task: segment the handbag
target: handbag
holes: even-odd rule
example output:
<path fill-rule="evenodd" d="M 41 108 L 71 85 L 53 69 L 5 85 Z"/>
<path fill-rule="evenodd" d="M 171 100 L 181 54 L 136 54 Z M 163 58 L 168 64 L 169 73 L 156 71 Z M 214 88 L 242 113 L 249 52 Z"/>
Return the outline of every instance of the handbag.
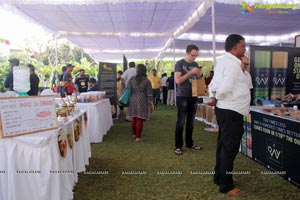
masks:
<path fill-rule="evenodd" d="M 119 99 L 119 103 L 126 107 L 129 106 L 131 94 L 132 87 L 131 89 L 131 84 L 129 84 L 122 92 L 122 93 Z"/>

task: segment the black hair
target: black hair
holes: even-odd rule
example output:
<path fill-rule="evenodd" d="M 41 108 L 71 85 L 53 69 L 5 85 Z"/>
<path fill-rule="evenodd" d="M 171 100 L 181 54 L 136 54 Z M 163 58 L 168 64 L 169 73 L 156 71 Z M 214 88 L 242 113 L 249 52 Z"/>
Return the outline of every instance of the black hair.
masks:
<path fill-rule="evenodd" d="M 68 68 L 73 67 L 75 66 L 71 64 L 67 64 L 66 67 Z"/>
<path fill-rule="evenodd" d="M 19 66 L 19 60 L 15 58 L 12 58 L 8 60 L 11 65 L 14 66 Z"/>
<path fill-rule="evenodd" d="M 232 50 L 232 48 L 242 40 L 245 40 L 244 37 L 240 36 L 242 35 L 234 34 L 229 35 L 226 39 L 225 44 L 225 51 L 228 52 Z"/>
<path fill-rule="evenodd" d="M 139 85 L 145 78 L 146 80 L 147 75 L 146 72 L 147 74 L 146 66 L 143 64 L 138 64 L 137 66 L 135 79 Z"/>
<path fill-rule="evenodd" d="M 191 44 L 187 46 L 186 49 L 186 53 L 189 53 L 193 50 L 199 51 L 199 48 L 195 45 Z"/>
<path fill-rule="evenodd" d="M 95 78 L 91 78 L 90 77 L 89 82 L 94 83 L 96 83 L 96 79 Z"/>
<path fill-rule="evenodd" d="M 135 66 L 135 62 L 130 62 L 129 65 L 130 68 L 134 68 Z"/>
<path fill-rule="evenodd" d="M 35 67 L 31 64 L 27 64 L 27 68 L 28 67 L 33 71 L 35 71 Z"/>

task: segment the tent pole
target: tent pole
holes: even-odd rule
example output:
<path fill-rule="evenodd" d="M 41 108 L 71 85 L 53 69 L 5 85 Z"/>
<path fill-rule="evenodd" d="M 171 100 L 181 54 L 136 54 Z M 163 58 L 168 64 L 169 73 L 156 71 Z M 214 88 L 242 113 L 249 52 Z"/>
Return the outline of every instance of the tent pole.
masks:
<path fill-rule="evenodd" d="M 217 65 L 216 64 L 216 48 L 215 33 L 215 13 L 214 2 L 215 4 L 214 0 L 212 0 L 212 8 L 211 6 L 212 12 L 211 14 L 212 18 L 212 33 L 213 41 L 212 39 L 213 55 L 213 66 Z"/>
<path fill-rule="evenodd" d="M 55 42 L 55 66 L 57 72 L 58 70 L 58 50 L 57 39 L 57 35 L 56 32 L 54 36 Z"/>
<path fill-rule="evenodd" d="M 176 57 L 175 52 L 175 38 L 173 38 L 173 54 L 174 58 L 173 56 L 174 70 L 173 69 L 174 73 L 175 74 L 175 66 L 176 62 L 175 55 Z M 176 95 L 176 86 L 175 75 L 174 77 L 174 100 L 175 106 L 177 106 L 176 97 L 177 93 Z"/>

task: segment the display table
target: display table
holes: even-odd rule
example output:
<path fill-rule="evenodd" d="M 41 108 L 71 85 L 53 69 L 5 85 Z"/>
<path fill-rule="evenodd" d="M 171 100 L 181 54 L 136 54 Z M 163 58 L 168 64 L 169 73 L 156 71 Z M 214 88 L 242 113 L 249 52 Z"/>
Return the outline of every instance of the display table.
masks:
<path fill-rule="evenodd" d="M 83 115 L 85 111 L 82 111 L 69 118 L 69 119 L 61 128 L 49 131 L 41 132 L 12 138 L 0 139 L 0 199 L 7 200 L 21 199 L 40 200 L 58 200 L 73 199 L 73 194 L 72 190 L 77 180 L 77 173 L 85 171 L 85 165 L 90 164 L 88 159 L 91 155 L 89 138 L 87 134 Z M 64 158 L 60 153 L 58 141 L 58 137 L 62 137 L 67 138 L 68 132 L 72 135 L 71 139 L 73 144 L 71 149 L 68 143 L 66 153 Z M 81 129 L 79 141 L 75 141 L 74 128 L 74 121 L 81 118 Z"/>
<path fill-rule="evenodd" d="M 251 132 L 252 138 L 252 158 L 257 162 L 263 165 L 269 169 L 271 173 L 278 174 L 282 176 L 290 182 L 299 187 L 300 185 L 300 178 L 299 173 L 300 165 L 300 161 L 299 157 L 300 153 L 300 121 L 295 120 L 286 118 L 262 111 L 256 107 L 252 107 L 250 112 L 251 116 L 248 121 L 247 126 L 247 132 Z"/>
<path fill-rule="evenodd" d="M 214 107 L 212 107 L 208 105 L 203 103 L 204 104 L 198 104 L 196 114 L 196 120 L 201 121 L 213 127 L 213 128 L 217 128 L 218 127 L 214 110 Z"/>
<path fill-rule="evenodd" d="M 87 113 L 87 131 L 89 134 L 91 143 L 97 143 L 102 142 L 104 135 L 106 135 L 107 131 L 112 127 L 113 123 L 111 111 L 111 105 L 109 99 L 105 99 L 92 103 L 77 103 L 75 108 L 86 109 Z"/>

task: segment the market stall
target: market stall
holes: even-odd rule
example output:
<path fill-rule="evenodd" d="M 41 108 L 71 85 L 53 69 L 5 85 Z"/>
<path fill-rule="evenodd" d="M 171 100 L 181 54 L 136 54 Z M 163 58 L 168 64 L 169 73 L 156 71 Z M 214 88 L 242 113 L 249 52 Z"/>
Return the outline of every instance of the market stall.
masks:
<path fill-rule="evenodd" d="M 89 165 L 89 158 L 91 154 L 90 144 L 86 130 L 84 119 L 84 115 L 85 111 L 81 111 L 68 118 L 68 119 L 60 128 L 47 131 L 43 131 L 32 134 L 9 138 L 4 138 L 0 139 L 0 192 L 0 199 L 30 199 L 35 200 L 46 199 L 73 199 L 73 188 L 78 179 L 78 173 L 85 171 L 85 165 Z"/>

